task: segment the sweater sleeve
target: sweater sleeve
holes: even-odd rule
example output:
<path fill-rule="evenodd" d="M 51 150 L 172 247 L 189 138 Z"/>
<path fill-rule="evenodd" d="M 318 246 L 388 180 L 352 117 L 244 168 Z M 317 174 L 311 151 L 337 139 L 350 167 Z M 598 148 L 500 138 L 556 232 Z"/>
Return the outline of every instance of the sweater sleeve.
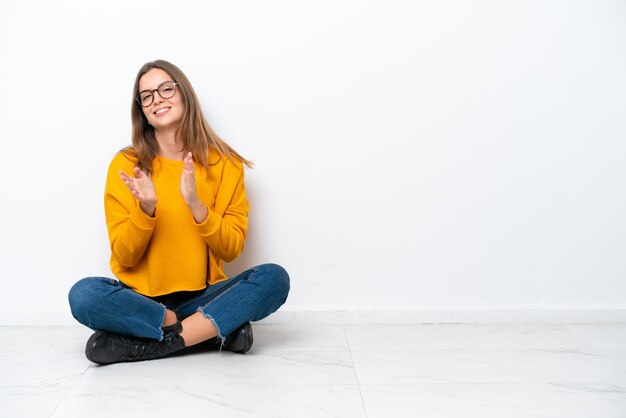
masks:
<path fill-rule="evenodd" d="M 244 181 L 244 172 L 241 164 L 237 165 L 228 164 L 225 168 L 215 201 L 215 209 L 210 211 L 206 221 L 196 225 L 200 234 L 214 254 L 221 259 L 227 262 L 233 261 L 242 253 L 247 232 L 249 203 L 246 196 Z"/>
<path fill-rule="evenodd" d="M 141 259 L 145 252 L 155 227 L 157 217 L 150 217 L 144 213 L 120 177 L 119 169 L 129 173 L 135 165 L 119 153 L 109 167 L 105 189 L 105 196 L 104 200 L 106 220 L 112 255 L 120 265 L 128 268 L 132 267 Z"/>

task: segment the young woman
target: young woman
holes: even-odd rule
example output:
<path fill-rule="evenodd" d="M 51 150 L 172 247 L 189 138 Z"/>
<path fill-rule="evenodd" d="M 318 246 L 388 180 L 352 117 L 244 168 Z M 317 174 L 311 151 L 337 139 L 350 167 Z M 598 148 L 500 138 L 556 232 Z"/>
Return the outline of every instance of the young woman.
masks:
<path fill-rule="evenodd" d="M 252 345 L 253 335 L 249 321 L 257 321 L 276 311 L 286 300 L 289 290 L 289 276 L 283 268 L 274 264 L 260 265 L 229 279 L 223 272 L 223 262 L 232 261 L 241 254 L 246 236 L 249 205 L 245 194 L 243 165 L 251 167 L 250 163 L 219 138 L 207 124 L 192 86 L 180 69 L 166 61 L 158 60 L 144 65 L 137 74 L 132 109 L 132 146 L 119 152 L 110 164 L 105 189 L 105 212 L 111 250 L 110 267 L 119 280 L 97 277 L 83 278 L 70 289 L 69 300 L 72 314 L 79 322 L 97 331 L 87 340 L 86 355 L 90 361 L 103 364 L 160 358 L 205 341 L 230 351 L 246 353 Z"/>

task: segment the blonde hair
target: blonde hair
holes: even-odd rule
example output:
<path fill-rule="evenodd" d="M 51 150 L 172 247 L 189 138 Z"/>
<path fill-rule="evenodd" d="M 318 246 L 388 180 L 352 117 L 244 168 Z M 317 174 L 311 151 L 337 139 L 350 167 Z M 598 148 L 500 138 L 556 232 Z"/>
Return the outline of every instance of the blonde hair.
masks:
<path fill-rule="evenodd" d="M 209 149 L 218 152 L 221 158 L 225 157 L 231 160 L 236 158 L 248 167 L 252 169 L 253 163 L 243 157 L 219 137 L 211 128 L 203 115 L 199 101 L 189 81 L 182 71 L 176 65 L 164 60 L 156 60 L 143 65 L 137 74 L 133 90 L 133 102 L 131 110 L 132 130 L 132 147 L 128 147 L 121 151 L 137 160 L 136 164 L 138 168 L 150 175 L 152 171 L 152 161 L 159 153 L 159 145 L 156 139 L 154 128 L 149 124 L 141 106 L 135 99 L 139 92 L 139 84 L 140 78 L 152 69 L 157 68 L 162 70 L 169 74 L 173 82 L 177 83 L 178 92 L 184 105 L 184 113 L 181 121 L 176 131 L 176 136 L 182 140 L 182 150 L 192 152 L 194 159 L 209 171 Z"/>

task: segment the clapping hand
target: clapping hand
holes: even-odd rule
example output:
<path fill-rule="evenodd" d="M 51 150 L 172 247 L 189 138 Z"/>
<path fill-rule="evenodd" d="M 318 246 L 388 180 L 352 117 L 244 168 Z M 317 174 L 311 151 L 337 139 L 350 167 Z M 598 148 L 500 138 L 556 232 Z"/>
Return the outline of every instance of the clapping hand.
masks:
<path fill-rule="evenodd" d="M 208 217 L 208 209 L 199 199 L 196 192 L 196 185 L 195 172 L 192 153 L 188 152 L 184 160 L 180 186 L 181 193 L 185 202 L 192 212 L 196 222 L 201 223 Z"/>
<path fill-rule="evenodd" d="M 198 200 L 196 192 L 195 171 L 194 169 L 192 153 L 188 152 L 184 159 L 183 166 L 183 170 L 181 176 L 180 190 L 184 200 L 188 207 L 192 207 Z"/>
<path fill-rule="evenodd" d="M 153 182 L 151 180 L 146 174 L 137 167 L 133 167 L 133 171 L 134 177 L 132 177 L 123 171 L 119 171 L 120 176 L 133 196 L 140 202 L 141 209 L 149 216 L 153 216 L 156 208 L 157 198 Z"/>

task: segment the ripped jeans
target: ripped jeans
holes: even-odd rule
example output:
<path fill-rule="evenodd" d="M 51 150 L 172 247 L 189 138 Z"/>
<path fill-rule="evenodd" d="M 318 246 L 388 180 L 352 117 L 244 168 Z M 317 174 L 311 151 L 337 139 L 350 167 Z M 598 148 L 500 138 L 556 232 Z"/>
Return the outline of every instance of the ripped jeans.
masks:
<path fill-rule="evenodd" d="M 224 339 L 230 333 L 246 322 L 261 320 L 277 310 L 286 300 L 290 287 L 288 274 L 283 268 L 275 264 L 263 264 L 248 270 L 230 279 L 217 283 L 199 291 L 183 291 L 157 297 L 149 297 L 139 294 L 117 280 L 101 277 L 90 277 L 80 280 L 69 291 L 69 302 L 73 316 L 82 324 L 94 330 L 104 330 L 120 334 L 161 340 L 163 335 L 162 325 L 165 317 L 166 308 L 177 312 L 186 317 L 199 311 L 216 326 L 220 338 Z"/>

